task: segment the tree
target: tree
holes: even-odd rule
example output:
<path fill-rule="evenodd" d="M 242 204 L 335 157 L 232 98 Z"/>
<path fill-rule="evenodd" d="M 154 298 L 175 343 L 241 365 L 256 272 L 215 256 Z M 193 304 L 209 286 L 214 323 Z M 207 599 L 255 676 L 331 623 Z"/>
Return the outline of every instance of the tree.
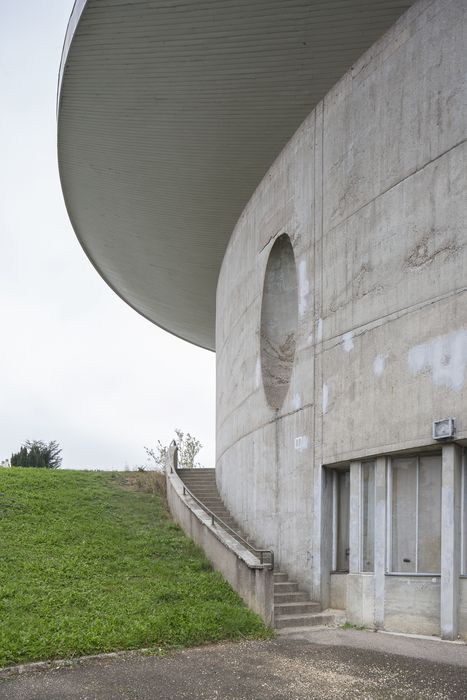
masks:
<path fill-rule="evenodd" d="M 196 456 L 202 448 L 201 442 L 189 433 L 185 433 L 178 428 L 174 430 L 177 437 L 176 442 L 178 449 L 178 464 L 179 468 L 190 469 L 203 467 L 200 463 L 195 461 Z M 147 455 L 155 464 L 157 470 L 164 472 L 169 448 L 170 447 L 162 445 L 159 439 L 155 448 L 144 447 Z"/>
<path fill-rule="evenodd" d="M 30 467 L 56 469 L 60 467 L 62 460 L 61 454 L 62 450 L 56 441 L 52 441 L 47 444 L 45 442 L 37 440 L 27 440 L 21 447 L 17 453 L 13 453 L 10 460 L 11 466 L 24 467 Z"/>

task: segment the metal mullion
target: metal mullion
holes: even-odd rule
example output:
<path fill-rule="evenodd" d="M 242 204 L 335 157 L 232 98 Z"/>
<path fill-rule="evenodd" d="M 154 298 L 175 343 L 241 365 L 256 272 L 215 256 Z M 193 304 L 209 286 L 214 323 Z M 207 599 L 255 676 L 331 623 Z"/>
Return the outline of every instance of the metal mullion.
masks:
<path fill-rule="evenodd" d="M 415 542 L 415 573 L 419 573 L 418 569 L 419 549 L 418 543 L 419 529 L 419 478 L 420 458 L 421 457 L 417 456 L 416 469 L 416 519 Z"/>
<path fill-rule="evenodd" d="M 360 462 L 359 469 L 359 524 L 360 522 L 359 531 L 359 572 L 363 572 L 363 544 L 364 522 L 364 512 L 363 489 L 363 464 L 364 463 Z"/>
<path fill-rule="evenodd" d="M 386 519 L 387 531 L 386 544 L 387 548 L 386 557 L 386 571 L 389 572 L 392 570 L 392 474 L 393 462 L 391 458 L 388 462 L 386 469 L 387 481 L 387 492 L 386 496 L 387 500 L 387 510 Z"/>
<path fill-rule="evenodd" d="M 374 504 L 373 527 L 373 551 L 374 573 L 376 570 L 376 537 L 377 515 L 377 470 L 376 472 L 377 466 L 377 462 L 375 458 L 374 463 Z"/>
<path fill-rule="evenodd" d="M 337 571 L 337 537 L 338 536 L 337 529 L 337 505 L 338 507 L 337 498 L 337 474 L 336 470 L 333 470 L 332 475 L 333 475 L 332 490 L 332 571 Z"/>
<path fill-rule="evenodd" d="M 466 525 L 465 521 L 466 513 L 465 505 L 466 495 L 465 488 L 466 490 L 466 480 L 465 476 L 466 466 L 466 452 L 464 449 L 462 455 L 461 480 L 461 576 L 466 575 L 466 558 L 465 554 L 466 532 Z"/>

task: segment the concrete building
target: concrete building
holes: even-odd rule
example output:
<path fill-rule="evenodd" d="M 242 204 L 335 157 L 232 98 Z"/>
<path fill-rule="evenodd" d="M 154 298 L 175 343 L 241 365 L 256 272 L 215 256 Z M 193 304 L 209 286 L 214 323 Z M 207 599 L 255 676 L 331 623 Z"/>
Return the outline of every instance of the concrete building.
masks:
<path fill-rule="evenodd" d="M 464 448 L 467 444 L 467 109 L 467 3 L 463 0 L 386 1 L 204 0 L 177 2 L 77 1 L 66 38 L 60 77 L 58 111 L 58 148 L 61 180 L 69 214 L 81 244 L 100 273 L 121 297 L 152 321 L 191 342 L 217 351 L 217 488 L 231 515 L 255 542 L 274 552 L 277 568 L 288 573 L 320 607 L 342 609 L 351 623 L 390 630 L 467 638 L 467 481 Z"/>

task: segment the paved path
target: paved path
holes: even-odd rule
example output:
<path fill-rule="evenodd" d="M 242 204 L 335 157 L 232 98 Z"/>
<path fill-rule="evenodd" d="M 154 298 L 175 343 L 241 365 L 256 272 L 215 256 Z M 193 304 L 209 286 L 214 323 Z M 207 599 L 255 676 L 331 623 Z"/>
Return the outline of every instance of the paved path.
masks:
<path fill-rule="evenodd" d="M 132 654 L 109 658 L 96 658 L 44 670 L 27 668 L 21 673 L 0 672 L 0 700 L 275 700 L 354 699 L 417 699 L 438 700 L 467 698 L 467 647 L 433 641 L 416 640 L 373 633 L 345 630 L 319 630 L 299 638 L 281 637 L 273 641 L 219 644 L 173 653 L 163 658 Z"/>

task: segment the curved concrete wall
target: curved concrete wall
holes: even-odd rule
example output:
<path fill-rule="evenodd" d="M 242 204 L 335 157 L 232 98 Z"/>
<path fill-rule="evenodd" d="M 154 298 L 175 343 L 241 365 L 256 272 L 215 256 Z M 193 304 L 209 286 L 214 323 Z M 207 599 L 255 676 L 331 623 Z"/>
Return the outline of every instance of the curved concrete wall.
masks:
<path fill-rule="evenodd" d="M 262 546 L 274 548 L 278 561 L 309 591 L 320 597 L 320 566 L 326 523 L 321 513 L 324 484 L 322 466 L 431 444 L 432 420 L 450 416 L 457 418 L 457 438 L 467 440 L 467 158 L 466 82 L 467 64 L 467 4 L 462 0 L 429 0 L 415 4 L 348 72 L 303 123 L 266 175 L 238 221 L 223 262 L 217 292 L 217 480 L 228 508 Z M 298 274 L 298 322 L 295 357 L 289 388 L 280 409 L 274 410 L 267 402 L 263 386 L 260 355 L 260 329 L 263 285 L 268 256 L 276 238 L 285 232 L 291 237 Z"/>

